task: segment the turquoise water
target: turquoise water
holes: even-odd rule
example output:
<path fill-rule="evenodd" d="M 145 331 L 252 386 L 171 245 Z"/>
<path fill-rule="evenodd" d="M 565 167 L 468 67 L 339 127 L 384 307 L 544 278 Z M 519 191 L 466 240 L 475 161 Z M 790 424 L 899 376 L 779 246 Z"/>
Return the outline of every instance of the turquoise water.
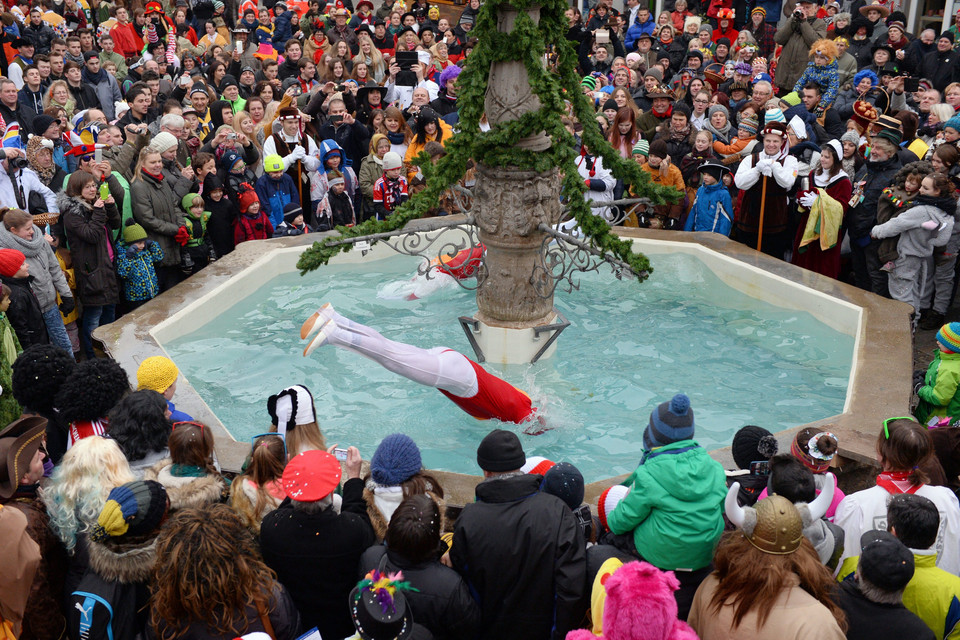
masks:
<path fill-rule="evenodd" d="M 574 462 L 589 481 L 633 471 L 642 454 L 642 434 L 652 408 L 681 390 L 690 396 L 696 419 L 696 439 L 709 450 L 728 445 L 735 430 L 746 424 L 759 424 L 774 432 L 842 412 L 855 340 L 822 324 L 807 313 L 776 308 L 725 286 L 703 263 L 690 255 L 656 256 L 654 275 L 643 285 L 617 280 L 608 273 L 583 275 L 581 291 L 557 293 L 555 305 L 573 323 L 560 338 L 557 355 L 533 365 L 485 365 L 489 370 L 528 392 L 554 429 L 539 436 L 520 435 L 527 454 Z M 267 429 L 266 398 L 286 386 L 302 382 L 314 392 L 319 422 L 329 444 L 356 445 L 368 459 L 383 436 L 400 431 L 419 442 L 425 467 L 476 474 L 475 447 L 489 430 L 499 425 L 520 432 L 518 426 L 473 420 L 437 391 L 395 376 L 359 355 L 328 346 L 303 359 L 298 327 L 320 304 L 329 300 L 343 315 L 372 326 L 388 337 L 424 347 L 445 346 L 473 355 L 456 318 L 476 312 L 474 293 L 455 286 L 420 301 L 378 299 L 378 285 L 409 278 L 416 270 L 417 259 L 401 256 L 364 265 L 329 266 L 302 278 L 294 272 L 276 278 L 208 324 L 165 346 L 184 374 L 235 437 L 242 440 Z"/>

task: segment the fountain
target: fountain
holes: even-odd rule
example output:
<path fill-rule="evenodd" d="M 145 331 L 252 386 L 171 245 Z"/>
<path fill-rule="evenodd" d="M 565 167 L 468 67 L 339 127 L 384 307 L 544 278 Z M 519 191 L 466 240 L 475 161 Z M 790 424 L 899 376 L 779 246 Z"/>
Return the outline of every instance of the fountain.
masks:
<path fill-rule="evenodd" d="M 564 89 L 584 127 L 583 140 L 631 186 L 634 195 L 662 202 L 676 193 L 652 184 L 634 163 L 624 163 L 600 136 L 574 72 L 575 55 L 565 40 L 564 3 L 554 0 L 539 3 L 490 0 L 481 12 L 475 29 L 482 37 L 458 83 L 462 133 L 448 143 L 448 155 L 435 167 L 424 167 L 429 187 L 389 218 L 326 234 L 308 248 L 313 236 L 244 243 L 236 251 L 128 316 L 95 332 L 105 349 L 132 373 L 142 358 L 171 350 L 178 362 L 187 362 L 182 340 L 224 318 L 215 333 L 228 333 L 238 322 L 232 311 L 254 319 L 245 335 L 234 336 L 254 351 L 223 363 L 226 346 L 208 352 L 224 377 L 240 373 L 253 377 L 253 392 L 230 400 L 253 407 L 241 424 L 223 424 L 208 404 L 225 405 L 211 394 L 229 393 L 228 384 L 212 384 L 188 362 L 177 395 L 178 405 L 218 430 L 218 457 L 227 468 L 236 468 L 249 447 L 231 434 L 266 427 L 265 397 L 293 381 L 286 371 L 282 381 L 256 365 L 255 355 L 272 354 L 305 363 L 304 382 L 323 379 L 324 368 L 276 339 L 280 332 L 293 333 L 322 294 L 339 295 L 334 289 L 304 292 L 295 286 L 285 298 L 270 297 L 277 283 L 297 269 L 303 274 L 325 265 L 348 265 L 361 271 L 397 252 L 424 259 L 484 245 L 486 258 L 475 281 L 476 315 L 459 318 L 480 359 L 510 368 L 511 377 L 537 373 L 522 363 L 549 357 L 566 322 L 555 306 L 556 286 L 579 289 L 581 275 L 607 265 L 629 285 L 615 297 L 627 301 L 653 270 L 636 248 L 671 261 L 676 254 L 694 257 L 717 280 L 743 297 L 727 296 L 746 309 L 754 299 L 787 311 L 786 324 L 805 314 L 834 331 L 818 338 L 847 350 L 841 403 L 800 419 L 776 419 L 775 429 L 834 421 L 844 457 L 872 461 L 874 424 L 889 415 L 902 415 L 908 406 L 912 363 L 906 305 L 879 298 L 768 257 L 716 235 L 612 229 L 605 221 L 590 214 L 575 167 L 573 141 L 559 122 Z M 604 396 L 596 405 L 578 395 L 588 412 L 537 441 L 531 454 L 551 456 L 550 443 L 561 437 L 594 438 L 625 462 L 623 467 L 602 460 L 588 494 L 594 494 L 634 466 L 637 457 L 628 445 L 639 440 L 650 409 L 668 394 L 631 391 L 632 398 Z M 436 430 L 421 443 L 429 466 L 447 468 L 442 440 L 455 440 L 473 446 L 490 427 L 438 411 L 419 419 Z M 381 394 L 369 398 L 369 389 L 357 382 L 355 398 L 317 399 L 320 415 L 345 414 L 344 438 L 361 429 L 391 429 L 397 415 L 370 417 L 350 406 L 385 404 L 386 385 L 372 385 Z M 415 221 L 462 174 L 470 157 L 478 160 L 477 182 L 463 216 Z M 744 402 L 744 414 L 725 418 L 712 444 L 720 448 L 743 422 L 764 422 L 763 404 L 793 400 L 787 383 L 779 393 Z M 629 414 L 594 431 L 588 413 L 604 402 L 621 402 Z M 473 480 L 449 473 L 443 484 L 457 487 L 454 500 L 468 501 Z M 533 367 L 552 372 L 589 366 L 556 356 Z M 642 352 L 612 354 L 642 371 L 652 358 Z M 694 365 L 673 390 L 695 390 L 699 372 Z M 752 365 L 733 358 L 730 373 L 716 384 L 737 387 L 737 368 Z M 544 69 L 545 42 L 556 45 L 556 73 Z M 616 332 L 596 334 L 597 348 L 631 332 L 629 325 Z M 566 218 L 574 218 L 583 236 L 575 237 L 555 229 Z M 384 308 L 365 300 L 359 308 L 373 324 Z M 576 326 L 605 321 L 603 310 L 595 310 Z M 481 135 L 477 125 L 484 109 L 494 129 Z M 815 348 L 817 339 L 801 331 L 793 341 Z M 646 330 L 654 334 L 667 320 L 654 314 Z M 282 317 L 258 316 L 271 306 L 284 305 Z M 268 302 L 243 306 L 262 289 Z M 415 341 L 423 347 L 435 344 L 432 331 Z M 723 310 L 724 300 L 710 300 L 706 306 Z M 709 419 L 710 407 L 694 405 Z M 456 313 L 468 312 L 458 297 Z M 588 365 L 605 374 L 603 363 Z M 592 295 L 589 288 L 570 297 Z M 411 270 L 405 262 L 397 277 Z M 682 276 L 690 265 L 673 270 Z M 566 210 L 557 198 L 566 194 Z M 434 314 L 426 327 L 437 326 Z"/>

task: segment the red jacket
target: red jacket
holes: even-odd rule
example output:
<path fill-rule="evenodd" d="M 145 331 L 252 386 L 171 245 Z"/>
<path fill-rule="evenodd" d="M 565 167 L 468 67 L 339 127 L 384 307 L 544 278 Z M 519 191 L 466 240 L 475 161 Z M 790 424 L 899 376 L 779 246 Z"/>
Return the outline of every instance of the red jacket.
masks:
<path fill-rule="evenodd" d="M 124 25 L 117 23 L 110 32 L 115 44 L 115 51 L 125 58 L 137 57 L 141 54 L 144 44 L 141 38 L 136 32 L 132 23 L 128 23 Z"/>

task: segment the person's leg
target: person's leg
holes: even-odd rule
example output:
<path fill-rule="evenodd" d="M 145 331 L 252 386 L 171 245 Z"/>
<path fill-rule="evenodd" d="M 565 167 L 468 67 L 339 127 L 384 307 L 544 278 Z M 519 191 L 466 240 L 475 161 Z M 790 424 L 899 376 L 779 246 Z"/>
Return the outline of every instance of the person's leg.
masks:
<path fill-rule="evenodd" d="M 72 355 L 73 351 L 69 337 L 67 334 L 58 306 L 54 306 L 48 311 L 43 313 L 43 317 L 51 342 L 55 345 L 63 349 L 68 353 Z"/>
<path fill-rule="evenodd" d="M 326 304 L 323 309 L 306 322 L 301 330 L 301 336 L 305 337 L 319 328 L 319 332 L 305 349 L 304 355 L 309 355 L 314 349 L 328 343 L 355 352 L 376 362 L 388 370 L 420 384 L 441 389 L 459 397 L 472 397 L 478 392 L 477 375 L 467 358 L 458 352 L 439 347 L 427 350 L 416 346 L 387 339 L 374 329 L 343 317 Z"/>
<path fill-rule="evenodd" d="M 951 257 L 936 265 L 933 277 L 935 292 L 933 295 L 932 309 L 939 313 L 942 317 L 945 315 L 951 303 L 954 290 L 954 282 L 956 275 L 957 254 L 955 254 Z M 931 297 L 928 291 L 926 297 Z"/>
<path fill-rule="evenodd" d="M 88 359 L 94 358 L 95 354 L 93 350 L 91 339 L 91 333 L 99 324 L 101 315 L 103 311 L 103 306 L 97 306 L 85 305 L 83 309 L 83 314 L 81 322 L 81 332 L 80 330 L 81 343 L 84 354 Z"/>
<path fill-rule="evenodd" d="M 884 264 L 880 262 L 878 250 L 880 241 L 874 239 L 865 249 L 866 266 L 871 282 L 871 290 L 878 295 L 889 298 L 890 296 L 888 285 L 888 273 L 880 269 Z"/>

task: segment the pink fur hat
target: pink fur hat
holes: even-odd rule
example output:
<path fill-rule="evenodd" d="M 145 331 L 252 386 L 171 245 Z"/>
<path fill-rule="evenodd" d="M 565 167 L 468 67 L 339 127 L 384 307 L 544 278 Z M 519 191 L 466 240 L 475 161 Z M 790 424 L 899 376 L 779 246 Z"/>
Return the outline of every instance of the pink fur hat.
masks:
<path fill-rule="evenodd" d="M 624 565 L 609 577 L 605 584 L 606 598 L 603 606 L 602 619 L 603 638 L 607 640 L 697 640 L 698 636 L 690 626 L 677 619 L 677 606 L 674 593 L 679 587 L 679 582 L 673 572 L 660 570 L 646 562 L 635 561 Z M 586 630 L 576 630 L 567 634 L 566 640 L 596 640 L 597 636 Z"/>

